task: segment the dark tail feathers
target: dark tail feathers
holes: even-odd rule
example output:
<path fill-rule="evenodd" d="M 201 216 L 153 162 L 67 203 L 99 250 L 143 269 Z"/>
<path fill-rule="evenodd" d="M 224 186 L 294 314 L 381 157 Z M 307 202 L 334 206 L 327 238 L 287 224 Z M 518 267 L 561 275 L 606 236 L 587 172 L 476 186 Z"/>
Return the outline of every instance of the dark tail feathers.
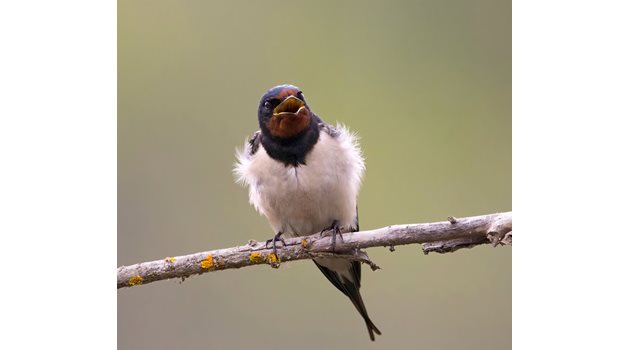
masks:
<path fill-rule="evenodd" d="M 348 296 L 356 308 L 364 319 L 366 324 L 370 339 L 375 342 L 375 337 L 374 333 L 381 335 L 380 331 L 371 320 L 369 317 L 361 296 L 358 290 L 356 289 L 349 293 Z"/>
<path fill-rule="evenodd" d="M 350 299 L 365 321 L 369 334 L 371 340 L 374 341 L 375 339 L 374 333 L 381 335 L 380 331 L 374 324 L 369 317 L 361 296 L 359 291 L 361 276 L 361 267 L 359 262 L 354 261 L 351 263 L 350 270 L 353 276 L 353 281 L 352 281 L 340 276 L 337 272 L 327 268 L 314 261 L 316 265 L 332 284 Z"/>

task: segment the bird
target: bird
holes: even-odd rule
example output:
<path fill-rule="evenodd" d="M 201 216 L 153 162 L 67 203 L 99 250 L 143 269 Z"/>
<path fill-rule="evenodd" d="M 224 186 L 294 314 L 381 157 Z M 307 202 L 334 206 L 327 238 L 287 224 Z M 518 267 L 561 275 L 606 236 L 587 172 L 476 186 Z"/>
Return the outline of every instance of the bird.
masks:
<path fill-rule="evenodd" d="M 332 231 L 332 246 L 334 250 L 337 235 L 347 232 L 355 232 L 359 230 L 357 198 L 365 167 L 364 160 L 356 135 L 340 124 L 334 126 L 325 122 L 312 111 L 300 89 L 293 85 L 286 84 L 273 87 L 263 94 L 258 107 L 258 117 L 259 129 L 245 143 L 243 149 L 238 149 L 234 172 L 237 181 L 248 188 L 250 202 L 260 214 L 267 218 L 275 234 L 267 243 L 271 243 L 277 256 L 277 241 L 287 246 L 282 236 L 296 237 Z M 382 335 L 369 316 L 360 293 L 361 279 L 361 262 L 335 258 L 314 258 L 314 263 L 330 282 L 351 301 L 364 320 L 371 340 L 375 340 L 374 334 Z"/>

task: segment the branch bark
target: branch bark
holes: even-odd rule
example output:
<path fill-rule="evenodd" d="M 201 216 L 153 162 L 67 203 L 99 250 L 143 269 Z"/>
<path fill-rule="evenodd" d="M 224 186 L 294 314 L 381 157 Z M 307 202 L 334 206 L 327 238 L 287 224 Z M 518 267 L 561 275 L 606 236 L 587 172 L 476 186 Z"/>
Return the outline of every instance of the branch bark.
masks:
<path fill-rule="evenodd" d="M 130 265 L 118 267 L 117 288 L 129 287 L 172 278 L 184 279 L 192 275 L 221 270 L 263 264 L 268 264 L 276 268 L 280 266 L 280 261 L 284 262 L 322 257 L 331 257 L 356 260 L 367 264 L 374 270 L 379 269 L 361 249 L 380 246 L 389 247 L 393 251 L 396 245 L 421 244 L 425 255 L 431 252 L 446 253 L 483 244 L 502 245 L 512 245 L 512 212 L 501 213 L 463 218 L 448 217 L 448 221 L 440 222 L 389 226 L 377 229 L 343 234 L 343 240 L 337 239 L 334 253 L 331 246 L 331 236 L 326 234 L 322 237 L 318 234 L 302 237 L 286 239 L 286 247 L 278 248 L 278 256 L 274 255 L 272 249 L 265 248 L 265 243 L 252 240 L 247 245 L 203 252 Z"/>

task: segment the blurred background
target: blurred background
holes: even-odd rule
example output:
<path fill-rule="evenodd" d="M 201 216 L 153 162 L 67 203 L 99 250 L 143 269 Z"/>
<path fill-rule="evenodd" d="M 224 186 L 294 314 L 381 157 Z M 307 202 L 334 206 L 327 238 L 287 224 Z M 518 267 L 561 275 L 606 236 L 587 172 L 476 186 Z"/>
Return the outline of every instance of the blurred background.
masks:
<path fill-rule="evenodd" d="M 372 1 L 205 1 L 128 0 L 118 2 L 118 265 L 127 265 L 143 261 L 244 244 L 248 239 L 265 240 L 273 234 L 265 219 L 248 204 L 247 190 L 234 183 L 232 172 L 235 151 L 257 127 L 256 111 L 259 98 L 269 88 L 282 82 L 300 86 L 313 110 L 327 122 L 342 122 L 359 134 L 368 167 L 359 199 L 361 229 L 371 229 L 393 224 L 441 221 L 450 215 L 459 217 L 511 210 L 511 1 L 490 0 Z M 479 247 L 450 254 L 424 256 L 418 245 L 397 248 L 393 253 L 385 248 L 368 249 L 371 258 L 383 269 L 373 272 L 364 266 L 362 293 L 370 315 L 384 335 L 370 342 L 363 322 L 348 299 L 334 288 L 310 261 L 288 263 L 277 270 L 262 266 L 212 273 L 187 279 L 184 283 L 165 281 L 118 291 L 118 344 L 120 349 L 265 349 L 288 348 L 306 349 L 401 348 L 446 349 L 504 349 L 511 348 L 511 248 Z"/>

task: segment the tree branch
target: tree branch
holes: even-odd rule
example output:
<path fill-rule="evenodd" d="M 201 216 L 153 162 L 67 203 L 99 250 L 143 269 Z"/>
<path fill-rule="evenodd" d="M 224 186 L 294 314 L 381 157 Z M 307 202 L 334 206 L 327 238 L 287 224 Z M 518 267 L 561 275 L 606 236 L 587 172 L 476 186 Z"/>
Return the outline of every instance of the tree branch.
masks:
<path fill-rule="evenodd" d="M 192 254 L 118 267 L 117 288 L 150 283 L 156 281 L 174 278 L 184 279 L 192 275 L 221 270 L 263 264 L 268 264 L 276 268 L 283 262 L 321 257 L 331 257 L 355 260 L 368 264 L 374 270 L 379 269 L 361 249 L 380 246 L 389 247 L 393 252 L 394 246 L 420 243 L 425 254 L 430 252 L 445 253 L 482 244 L 490 244 L 497 245 L 512 244 L 512 212 L 494 214 L 463 218 L 448 217 L 448 221 L 422 224 L 395 225 L 377 229 L 343 234 L 343 240 L 337 239 L 334 253 L 331 246 L 331 236 L 326 234 L 322 237 L 318 234 L 302 237 L 286 239 L 286 247 L 278 248 L 278 256 L 274 255 L 272 249 L 267 249 L 264 243 L 251 240 L 247 245 Z"/>

